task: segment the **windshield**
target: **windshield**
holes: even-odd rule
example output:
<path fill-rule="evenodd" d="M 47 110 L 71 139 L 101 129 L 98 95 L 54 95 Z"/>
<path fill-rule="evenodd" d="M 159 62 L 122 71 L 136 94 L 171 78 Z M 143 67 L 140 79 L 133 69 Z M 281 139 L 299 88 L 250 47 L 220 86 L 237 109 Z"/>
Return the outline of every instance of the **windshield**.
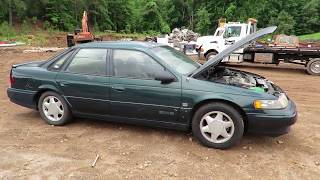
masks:
<path fill-rule="evenodd" d="M 223 34 L 224 30 L 219 30 L 218 32 L 217 30 L 216 36 L 221 36 Z"/>
<path fill-rule="evenodd" d="M 200 65 L 191 59 L 187 56 L 180 52 L 168 46 L 162 46 L 153 48 L 152 47 L 152 51 L 160 58 L 172 68 L 178 72 L 182 74 L 189 74 L 198 68 Z"/>
<path fill-rule="evenodd" d="M 225 38 L 234 37 L 239 37 L 241 32 L 241 26 L 229 26 L 228 28 L 227 26 L 224 36 Z"/>

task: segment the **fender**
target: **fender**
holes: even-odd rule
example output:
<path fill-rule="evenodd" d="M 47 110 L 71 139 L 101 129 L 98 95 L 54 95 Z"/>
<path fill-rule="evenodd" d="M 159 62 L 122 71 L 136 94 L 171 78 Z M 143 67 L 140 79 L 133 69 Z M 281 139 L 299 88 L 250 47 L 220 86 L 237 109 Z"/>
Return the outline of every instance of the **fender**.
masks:
<path fill-rule="evenodd" d="M 62 94 L 62 91 L 53 85 L 47 84 L 43 85 L 42 85 L 38 87 L 38 91 L 42 91 L 43 93 L 43 90 L 51 90 L 56 92 L 57 93 Z"/>
<path fill-rule="evenodd" d="M 218 101 L 223 102 L 221 101 L 227 102 L 231 104 L 235 105 L 240 108 L 244 108 L 248 106 L 247 101 L 248 103 L 248 97 L 242 96 L 238 96 L 237 99 L 233 98 L 232 98 L 225 93 L 209 93 L 203 96 L 199 96 L 195 99 L 194 100 L 193 108 L 204 102 L 213 101 Z"/>
<path fill-rule="evenodd" d="M 68 100 L 65 97 L 60 89 L 55 86 L 50 84 L 45 84 L 47 85 L 42 85 L 38 87 L 38 91 L 35 96 L 35 101 L 39 98 L 42 93 L 46 91 L 53 91 L 61 95 L 62 98 L 66 101 L 70 108 L 71 107 L 72 107 Z"/>
<path fill-rule="evenodd" d="M 221 102 L 230 105 L 239 111 L 242 115 L 245 121 L 247 119 L 247 115 L 242 106 L 242 105 L 235 101 L 235 99 L 233 99 L 227 96 L 223 96 L 225 97 L 223 98 L 220 96 L 209 94 L 208 95 L 202 96 L 196 99 L 195 100 L 192 108 L 189 112 L 188 114 L 183 114 L 186 115 L 187 123 L 188 125 L 189 123 L 189 127 L 191 127 L 192 119 L 194 114 L 198 108 L 205 104 L 212 102 Z M 242 102 L 244 102 L 243 100 Z"/>

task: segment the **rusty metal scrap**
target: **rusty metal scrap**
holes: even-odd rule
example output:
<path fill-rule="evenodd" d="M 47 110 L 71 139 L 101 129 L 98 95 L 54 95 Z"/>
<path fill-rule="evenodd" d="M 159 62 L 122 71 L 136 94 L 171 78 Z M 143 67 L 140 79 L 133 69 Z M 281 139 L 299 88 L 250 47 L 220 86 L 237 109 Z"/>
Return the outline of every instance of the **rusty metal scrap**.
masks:
<path fill-rule="evenodd" d="M 173 32 L 169 35 L 169 42 L 173 42 L 172 43 L 185 41 L 189 42 L 192 41 L 196 41 L 199 36 L 199 34 L 194 32 L 193 31 L 188 29 L 183 29 L 175 28 L 171 31 Z"/>
<path fill-rule="evenodd" d="M 276 35 L 274 38 L 274 43 L 270 45 L 273 46 L 289 47 L 293 47 L 294 48 L 299 47 L 299 41 L 298 37 L 293 35 L 289 36 L 288 35 L 280 34 L 281 35 Z"/>

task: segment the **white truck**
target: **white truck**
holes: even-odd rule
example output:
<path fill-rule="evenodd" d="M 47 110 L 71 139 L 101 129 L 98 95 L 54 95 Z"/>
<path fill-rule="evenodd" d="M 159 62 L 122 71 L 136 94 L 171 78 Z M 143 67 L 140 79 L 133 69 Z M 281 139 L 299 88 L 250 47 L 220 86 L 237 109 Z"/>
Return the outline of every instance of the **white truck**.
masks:
<path fill-rule="evenodd" d="M 216 30 L 213 36 L 204 36 L 197 38 L 196 49 L 200 57 L 200 58 L 204 58 L 207 60 L 213 57 L 219 53 L 232 44 L 233 44 L 248 35 L 256 32 L 257 28 L 256 29 L 257 20 L 249 18 L 247 23 L 233 22 L 229 22 L 227 23 L 219 21 L 219 26 Z M 223 60 L 222 62 L 243 62 L 243 48 L 236 51 L 231 55 Z"/>
<path fill-rule="evenodd" d="M 307 73 L 311 75 L 316 75 L 320 76 L 320 48 L 316 46 L 313 47 L 311 44 L 306 45 L 300 44 L 292 46 L 292 45 L 281 44 L 283 40 L 279 40 L 280 44 L 275 43 L 267 45 L 257 43 L 253 43 L 237 50 L 230 55 L 223 59 L 221 62 L 233 62 L 240 63 L 244 61 L 251 63 L 274 64 L 278 65 L 280 62 L 287 63 L 297 64 L 305 66 Z M 200 60 L 204 58 L 207 60 L 212 58 L 232 44 L 240 40 L 250 34 L 256 32 L 257 28 L 256 29 L 257 20 L 249 18 L 247 23 L 232 22 L 219 24 L 219 26 L 213 36 L 204 36 L 197 38 L 196 49 Z"/>

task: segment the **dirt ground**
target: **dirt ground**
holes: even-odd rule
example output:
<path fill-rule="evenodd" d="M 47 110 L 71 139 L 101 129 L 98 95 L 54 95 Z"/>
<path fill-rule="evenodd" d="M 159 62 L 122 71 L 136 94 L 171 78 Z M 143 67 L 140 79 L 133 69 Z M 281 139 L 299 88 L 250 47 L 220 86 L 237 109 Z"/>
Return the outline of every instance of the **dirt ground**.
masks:
<path fill-rule="evenodd" d="M 239 145 L 229 150 L 219 150 L 206 148 L 198 143 L 190 134 L 183 132 L 134 126 L 87 119 L 78 119 L 63 127 L 48 126 L 40 117 L 38 112 L 18 106 L 10 102 L 6 93 L 6 88 L 10 85 L 8 80 L 10 65 L 28 61 L 32 59 L 45 59 L 54 53 L 36 53 L 24 54 L 17 50 L 8 50 L 0 52 L 0 162 L 0 179 L 117 179 L 198 179 L 202 178 L 211 179 L 320 179 L 320 77 L 307 75 L 300 66 L 284 65 L 277 66 L 271 65 L 266 67 L 247 65 L 238 65 L 234 67 L 260 74 L 280 85 L 296 103 L 299 111 L 299 118 L 289 134 L 275 138 L 249 135 L 245 136 Z M 93 169 L 91 165 L 98 153 L 100 157 Z"/>

